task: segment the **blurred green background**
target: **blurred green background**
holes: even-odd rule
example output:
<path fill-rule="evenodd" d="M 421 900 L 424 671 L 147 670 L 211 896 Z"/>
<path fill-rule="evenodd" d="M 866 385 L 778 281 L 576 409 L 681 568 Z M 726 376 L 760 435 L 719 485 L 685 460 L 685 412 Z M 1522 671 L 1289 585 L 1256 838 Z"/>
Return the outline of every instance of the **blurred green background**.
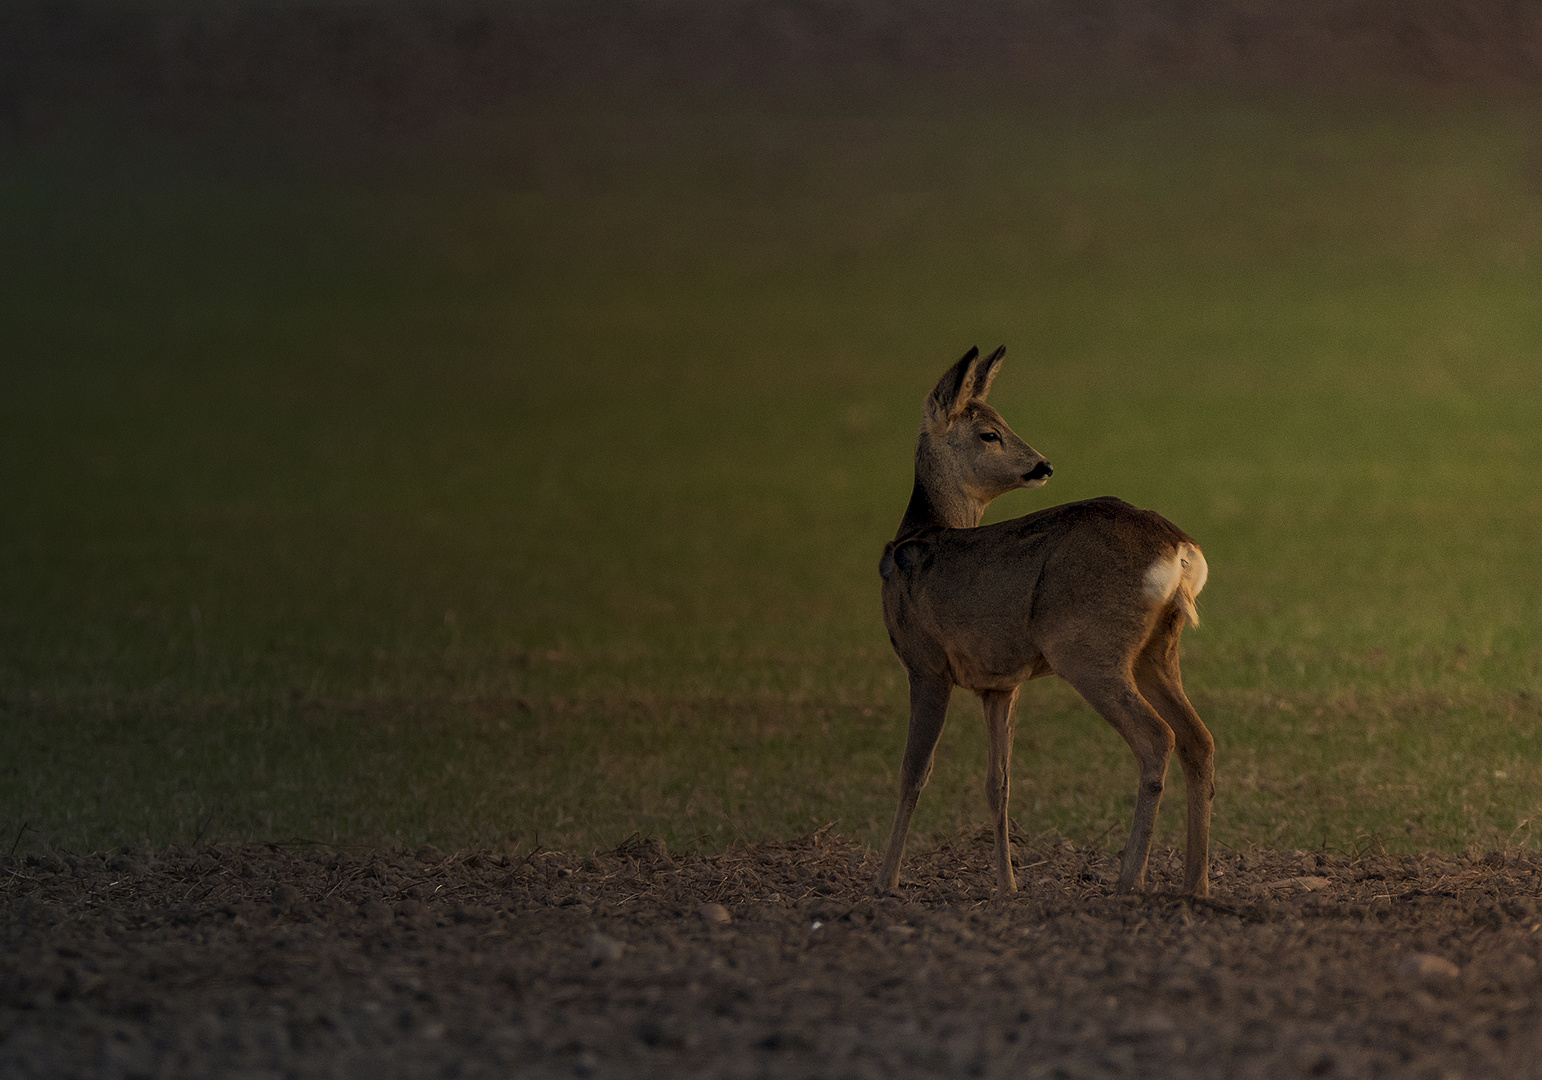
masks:
<path fill-rule="evenodd" d="M 1182 86 L 1106 93 L 931 85 L 907 90 L 759 94 L 729 87 L 538 90 L 368 143 L 126 123 L 87 110 L 5 145 L 0 170 L 0 837 L 3 850 L 245 838 L 351 844 L 610 848 L 635 831 L 703 850 L 824 827 L 876 846 L 888 826 L 905 723 L 905 684 L 880 622 L 876 562 L 907 501 L 921 398 L 968 345 L 1009 347 L 991 400 L 1057 470 L 1049 487 L 1002 498 L 991 519 L 1106 493 L 1161 511 L 1202 542 L 1211 567 L 1200 627 L 1184 637 L 1186 686 L 1218 740 L 1218 845 L 1459 850 L 1537 844 L 1530 822 L 1542 807 L 1542 485 L 1542 132 L 1525 97 L 1465 90 L 1338 93 Z M 1048 679 L 1024 688 L 1011 812 L 1024 836 L 1119 846 L 1137 776 L 1124 744 L 1067 686 Z M 922 846 L 983 824 L 984 737 L 977 702 L 960 693 L 915 825 Z M 1158 843 L 1181 844 L 1177 768 Z"/>

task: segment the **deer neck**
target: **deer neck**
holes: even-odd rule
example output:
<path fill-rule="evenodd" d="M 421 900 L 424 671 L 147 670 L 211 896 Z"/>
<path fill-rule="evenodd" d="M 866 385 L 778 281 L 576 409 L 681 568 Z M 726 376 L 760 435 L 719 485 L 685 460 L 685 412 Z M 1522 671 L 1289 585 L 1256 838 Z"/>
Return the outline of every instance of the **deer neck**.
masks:
<path fill-rule="evenodd" d="M 897 533 L 896 539 L 931 528 L 973 528 L 978 526 L 987 504 L 966 493 L 958 483 L 948 483 L 943 470 L 923 445 L 917 451 L 915 480 L 911 498 Z"/>

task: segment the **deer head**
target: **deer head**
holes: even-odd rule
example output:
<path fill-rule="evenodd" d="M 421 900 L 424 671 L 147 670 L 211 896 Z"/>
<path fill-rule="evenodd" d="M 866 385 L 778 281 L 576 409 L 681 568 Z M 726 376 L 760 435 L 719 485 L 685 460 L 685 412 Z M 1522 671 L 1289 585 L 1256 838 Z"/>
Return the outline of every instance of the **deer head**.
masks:
<path fill-rule="evenodd" d="M 1005 351 L 1004 345 L 982 359 L 975 347 L 949 369 L 928 396 L 916 453 L 916 486 L 901 529 L 901 534 L 929 526 L 971 528 L 978 525 L 987 504 L 1009 490 L 1042 486 L 1053 473 L 1048 461 L 1019 437 L 985 399 Z"/>

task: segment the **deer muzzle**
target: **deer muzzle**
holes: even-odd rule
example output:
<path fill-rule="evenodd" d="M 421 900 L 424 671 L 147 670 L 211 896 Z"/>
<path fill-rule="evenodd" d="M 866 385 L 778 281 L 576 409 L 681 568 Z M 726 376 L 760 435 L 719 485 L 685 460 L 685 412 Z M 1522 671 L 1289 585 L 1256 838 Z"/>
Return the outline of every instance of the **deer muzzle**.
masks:
<path fill-rule="evenodd" d="M 1042 482 L 1047 480 L 1053 473 L 1052 465 L 1046 460 L 1042 460 L 1031 469 L 1023 474 L 1023 481 L 1027 483 Z"/>

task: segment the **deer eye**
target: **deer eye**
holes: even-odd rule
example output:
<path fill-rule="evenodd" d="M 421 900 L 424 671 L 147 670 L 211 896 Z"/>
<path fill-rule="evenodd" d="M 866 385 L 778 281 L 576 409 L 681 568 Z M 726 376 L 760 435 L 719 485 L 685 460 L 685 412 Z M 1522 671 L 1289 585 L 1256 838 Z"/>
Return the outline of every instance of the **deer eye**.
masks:
<path fill-rule="evenodd" d="M 979 438 L 983 441 L 989 443 L 1000 443 L 1000 435 L 993 431 L 984 431 L 979 434 Z"/>

